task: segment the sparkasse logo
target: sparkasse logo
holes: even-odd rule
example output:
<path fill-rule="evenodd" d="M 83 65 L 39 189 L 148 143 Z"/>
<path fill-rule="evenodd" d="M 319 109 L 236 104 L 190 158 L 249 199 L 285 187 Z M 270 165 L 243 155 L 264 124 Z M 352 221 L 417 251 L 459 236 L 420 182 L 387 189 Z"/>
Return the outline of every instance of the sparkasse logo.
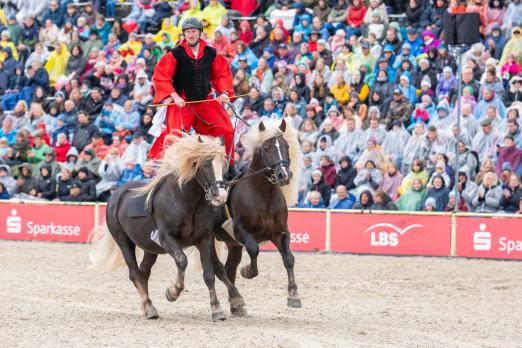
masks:
<path fill-rule="evenodd" d="M 7 233 L 14 234 L 20 234 L 22 230 L 22 221 L 21 217 L 17 215 L 17 211 L 16 209 L 12 209 L 11 211 L 11 215 L 6 218 L 6 229 Z"/>
<path fill-rule="evenodd" d="M 491 250 L 492 243 L 491 240 L 491 233 L 486 231 L 486 225 L 483 223 L 479 225 L 479 229 L 480 231 L 475 232 L 473 235 L 473 249 L 477 251 L 487 251 Z"/>

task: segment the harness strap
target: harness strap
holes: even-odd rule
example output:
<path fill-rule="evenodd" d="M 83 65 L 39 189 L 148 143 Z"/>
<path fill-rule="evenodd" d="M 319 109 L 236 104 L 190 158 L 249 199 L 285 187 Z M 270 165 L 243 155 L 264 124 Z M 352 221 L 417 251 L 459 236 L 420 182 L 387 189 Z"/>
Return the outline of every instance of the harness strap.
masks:
<path fill-rule="evenodd" d="M 225 210 L 227 218 L 227 219 L 231 219 L 231 216 L 230 211 L 228 205 L 228 203 L 225 203 Z"/>

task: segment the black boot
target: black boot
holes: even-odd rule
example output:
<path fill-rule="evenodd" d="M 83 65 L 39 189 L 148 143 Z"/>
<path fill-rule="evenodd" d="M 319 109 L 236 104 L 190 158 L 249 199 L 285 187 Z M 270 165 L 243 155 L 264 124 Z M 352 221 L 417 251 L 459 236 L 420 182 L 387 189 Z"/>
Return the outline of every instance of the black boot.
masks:
<path fill-rule="evenodd" d="M 239 171 L 238 170 L 234 164 L 230 164 L 228 170 L 226 174 L 226 178 L 224 178 L 228 181 L 232 181 L 240 176 L 242 173 Z"/>

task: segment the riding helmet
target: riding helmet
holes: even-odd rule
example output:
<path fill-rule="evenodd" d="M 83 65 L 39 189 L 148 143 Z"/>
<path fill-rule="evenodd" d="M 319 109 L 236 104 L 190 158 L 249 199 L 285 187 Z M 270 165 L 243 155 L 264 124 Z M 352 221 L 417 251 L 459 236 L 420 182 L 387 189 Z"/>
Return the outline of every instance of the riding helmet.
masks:
<path fill-rule="evenodd" d="M 187 29 L 191 29 L 195 28 L 196 29 L 203 30 L 203 26 L 201 21 L 198 18 L 194 17 L 190 17 L 186 19 L 185 19 L 182 24 L 182 31 L 184 31 Z"/>

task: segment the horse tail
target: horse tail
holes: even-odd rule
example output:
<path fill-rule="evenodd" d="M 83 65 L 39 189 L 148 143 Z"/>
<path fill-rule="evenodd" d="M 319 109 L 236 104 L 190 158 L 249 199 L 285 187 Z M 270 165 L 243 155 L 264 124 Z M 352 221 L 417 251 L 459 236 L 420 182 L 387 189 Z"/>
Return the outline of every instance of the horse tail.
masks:
<path fill-rule="evenodd" d="M 125 262 L 121 250 L 112 236 L 106 223 L 105 225 L 95 227 L 91 232 L 89 239 L 91 244 L 91 248 L 89 256 L 91 264 L 89 269 L 110 272 L 112 272 L 124 266 Z"/>
<path fill-rule="evenodd" d="M 202 272 L 202 266 L 200 256 L 198 250 L 195 246 L 191 246 L 184 250 L 187 257 L 189 270 L 195 272 Z M 216 239 L 215 240 L 215 247 L 217 255 L 223 265 L 226 260 L 227 252 L 225 243 Z"/>

